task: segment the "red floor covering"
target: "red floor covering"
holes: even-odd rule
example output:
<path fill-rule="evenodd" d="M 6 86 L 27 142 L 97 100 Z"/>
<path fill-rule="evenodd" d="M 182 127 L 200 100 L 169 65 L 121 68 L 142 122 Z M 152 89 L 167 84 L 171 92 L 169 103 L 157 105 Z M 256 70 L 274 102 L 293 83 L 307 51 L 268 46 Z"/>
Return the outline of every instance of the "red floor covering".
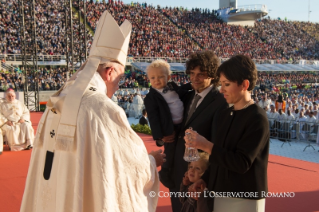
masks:
<path fill-rule="evenodd" d="M 319 211 L 319 164 L 292 159 L 278 156 L 270 155 L 268 171 L 268 176 L 269 192 L 295 192 L 295 198 L 276 198 L 274 197 L 266 199 L 266 212 L 308 212 Z M 3 154 L 0 157 L 0 212 L 15 212 L 19 211 L 23 193 L 30 157 L 32 151 L 10 152 L 5 145 Z M 171 211 L 169 198 L 160 198 L 158 205 L 157 212 L 169 212 Z M 154 150 L 158 149 L 150 136 L 140 134 L 140 136 L 143 140 L 148 151 Z M 42 113 L 33 113 L 31 115 L 34 128 L 36 128 Z M 161 191 L 169 191 L 161 185 Z"/>

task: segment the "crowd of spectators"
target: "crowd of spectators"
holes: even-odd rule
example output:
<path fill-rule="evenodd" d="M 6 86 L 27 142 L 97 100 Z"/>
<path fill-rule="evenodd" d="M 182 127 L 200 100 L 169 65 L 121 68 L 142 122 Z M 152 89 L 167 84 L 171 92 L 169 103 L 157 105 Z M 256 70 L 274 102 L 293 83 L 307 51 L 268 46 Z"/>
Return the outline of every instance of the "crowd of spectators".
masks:
<path fill-rule="evenodd" d="M 261 84 L 270 86 L 278 84 L 284 84 L 290 87 L 297 84 L 308 83 L 318 83 L 319 81 L 319 75 L 315 73 L 301 73 L 297 74 L 293 73 L 276 73 L 278 74 L 272 73 L 272 74 L 264 72 L 259 72 L 258 81 L 257 79 L 257 84 Z"/>
<path fill-rule="evenodd" d="M 130 21 L 133 27 L 132 30 L 129 51 L 129 55 L 145 57 L 187 57 L 192 52 L 200 49 L 200 47 L 196 44 L 186 35 L 184 31 L 178 28 L 158 10 L 155 7 L 144 4 L 138 4 L 126 5 L 117 3 L 113 4 L 99 3 L 93 3 L 87 2 L 87 18 L 90 25 L 94 30 L 96 27 L 97 21 L 102 13 L 107 9 L 120 24 L 126 19 Z"/>
<path fill-rule="evenodd" d="M 219 57 L 228 58 L 237 54 L 244 54 L 252 58 L 257 59 L 288 60 L 298 60 L 302 59 L 313 60 L 319 58 L 319 43 L 316 37 L 318 38 L 318 24 L 302 22 L 295 22 L 268 19 L 256 20 L 254 27 L 248 27 L 228 25 L 220 20 L 214 11 L 201 10 L 197 9 L 189 11 L 178 8 L 165 8 L 163 10 L 171 19 L 176 25 L 186 29 L 189 34 L 205 49 L 213 49 Z"/>
<path fill-rule="evenodd" d="M 49 67 L 39 67 L 36 78 L 33 78 L 30 74 L 28 78 L 27 77 L 29 87 L 27 88 L 30 90 L 35 90 L 35 84 L 38 83 L 39 91 L 57 90 L 61 88 L 67 80 L 67 74 L 69 74 L 69 79 L 72 75 L 72 73 L 66 71 L 66 67 Z M 6 91 L 9 87 L 17 91 L 24 91 L 25 77 L 23 68 L 19 69 L 19 67 L 13 66 L 15 68 L 9 71 L 0 69 L 0 91 Z M 149 88 L 151 85 L 145 73 L 141 71 L 137 70 L 133 72 L 129 70 L 125 72 L 126 74 L 126 80 L 124 84 L 120 88 L 130 89 L 131 88 Z M 176 74 L 172 74 L 171 80 L 178 85 L 186 84 L 190 81 L 188 76 L 183 73 Z M 26 72 L 30 72 L 29 68 Z"/>
<path fill-rule="evenodd" d="M 141 4 L 137 3 L 125 4 L 121 1 L 95 2 L 89 0 L 86 4 L 87 12 L 85 16 L 81 8 L 82 17 L 87 17 L 87 22 L 93 31 L 102 12 L 108 10 L 120 24 L 126 19 L 130 20 L 133 25 L 129 50 L 129 55 L 136 57 L 171 57 L 180 58 L 187 57 L 191 52 L 203 49 L 213 49 L 220 58 L 228 58 L 236 54 L 245 54 L 255 59 L 288 60 L 298 60 L 303 59 L 312 60 L 319 59 L 319 35 L 319 25 L 314 23 L 266 19 L 256 20 L 254 27 L 248 27 L 228 25 L 219 19 L 216 11 L 205 9 L 192 9 L 188 10 L 181 7 L 171 8 L 154 7 L 145 3 Z M 37 45 L 38 44 L 38 55 L 66 55 L 65 32 L 65 13 L 62 1 L 52 0 L 45 1 L 41 0 L 36 2 Z M 1 0 L 0 9 L 0 53 L 21 54 L 21 46 L 18 0 Z M 77 32 L 80 23 L 77 18 L 74 18 L 74 51 L 75 55 L 84 47 L 79 38 L 84 35 Z M 90 47 L 92 35 L 87 33 L 89 43 L 85 46 Z M 28 41 L 30 41 L 30 30 L 26 35 Z M 73 7 L 79 8 L 75 0 Z"/>
<path fill-rule="evenodd" d="M 17 68 L 14 70 L 8 71 L 0 70 L 0 91 L 6 91 L 9 87 L 17 91 L 24 91 L 25 87 L 25 80 L 29 81 L 28 82 L 28 89 L 33 91 L 37 82 L 40 91 L 57 90 L 61 88 L 67 80 L 67 76 L 68 72 L 66 72 L 66 68 L 60 67 L 55 68 L 49 67 L 39 68 L 36 78 L 33 78 L 30 74 L 28 78 L 25 78 L 24 73 L 23 67 L 21 70 Z M 71 77 L 73 73 L 69 73 L 69 77 Z M 32 70 L 27 70 L 28 72 Z"/>
<path fill-rule="evenodd" d="M 151 85 L 149 79 L 148 79 L 146 74 L 139 71 L 135 71 L 137 72 L 129 73 L 128 76 L 125 82 L 121 87 L 122 88 L 135 88 L 142 87 L 149 88 Z M 189 82 L 190 82 L 189 76 L 184 74 L 184 73 L 175 73 L 171 75 L 171 81 L 175 82 L 178 86 L 180 86 Z"/>
<path fill-rule="evenodd" d="M 292 139 L 312 140 L 316 142 L 318 133 L 319 121 L 319 88 L 314 86 L 309 89 L 298 89 L 293 92 L 283 92 L 255 90 L 252 95 L 253 98 L 256 104 L 265 110 L 268 117 L 271 136 L 284 141 Z"/>
<path fill-rule="evenodd" d="M 65 34 L 65 13 L 63 1 L 53 0 L 40 0 L 36 2 L 36 25 L 37 55 L 65 55 L 68 50 L 66 49 Z M 1 0 L 0 9 L 0 53 L 13 54 L 21 54 L 21 42 L 22 38 L 20 36 L 20 18 L 19 5 L 17 0 Z M 74 52 L 75 56 L 80 52 L 79 50 L 84 48 L 84 44 L 79 41 L 81 36 L 85 36 L 78 33 L 79 23 L 78 19 L 74 18 L 73 28 L 74 30 Z M 26 31 L 26 44 L 31 46 L 31 26 L 29 23 L 29 17 L 26 17 L 25 21 Z M 88 40 L 92 40 L 92 35 L 87 31 Z M 27 48 L 27 54 L 31 52 L 32 48 Z M 31 6 L 26 6 L 25 11 L 29 10 Z"/>
<path fill-rule="evenodd" d="M 310 60 L 314 60 L 319 58 L 319 42 L 306 31 L 301 29 L 310 24 L 305 22 L 290 21 L 272 20 L 268 19 L 264 19 L 255 22 L 255 27 L 251 28 L 251 32 L 255 34 L 268 48 L 268 54 L 272 54 L 272 59 L 276 59 L 289 60 L 290 58 L 294 60 L 305 59 Z"/>
<path fill-rule="evenodd" d="M 295 81 L 299 86 L 288 87 L 292 84 L 287 83 L 289 86 L 281 88 L 282 84 L 274 84 L 274 86 L 270 88 L 262 88 L 258 84 L 252 93 L 252 97 L 256 104 L 265 109 L 270 120 L 284 119 L 287 121 L 292 121 L 302 119 L 301 121 L 308 122 L 316 120 L 315 122 L 319 124 L 319 84 L 315 83 L 309 83 L 308 79 L 318 78 L 319 76 L 316 76 L 304 74 L 293 74 L 289 75 L 282 75 L 277 77 L 284 80 L 289 78 L 294 79 L 303 78 L 303 80 Z M 138 88 L 133 86 L 128 89 L 121 89 L 116 92 L 112 99 L 124 109 L 128 115 L 132 112 L 133 100 L 136 95 L 141 95 L 143 100 L 148 92 L 148 88 Z M 184 75 L 172 75 L 172 80 L 177 83 L 184 82 L 186 83 L 190 80 Z M 281 99 L 286 102 L 284 109 L 279 109 L 277 102 Z M 274 79 L 276 75 L 271 76 L 267 75 L 259 74 L 259 78 Z M 131 76 L 129 80 L 134 80 Z"/>

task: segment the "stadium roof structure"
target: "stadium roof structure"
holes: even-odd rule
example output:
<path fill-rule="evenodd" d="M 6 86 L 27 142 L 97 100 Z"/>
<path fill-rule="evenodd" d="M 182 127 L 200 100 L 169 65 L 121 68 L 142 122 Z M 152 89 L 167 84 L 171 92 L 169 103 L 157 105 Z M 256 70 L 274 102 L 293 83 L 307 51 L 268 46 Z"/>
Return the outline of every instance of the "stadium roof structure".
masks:
<path fill-rule="evenodd" d="M 300 71 L 304 72 L 311 71 L 319 71 L 319 66 L 314 65 L 310 65 L 292 64 L 256 64 L 258 72 L 259 71 L 266 71 L 272 72 L 270 71 L 279 72 L 296 72 Z"/>
<path fill-rule="evenodd" d="M 184 72 L 186 70 L 185 65 L 185 63 L 169 63 L 172 71 L 175 72 Z M 146 69 L 149 64 L 150 66 L 150 63 L 144 62 L 132 62 L 131 65 L 140 70 L 144 72 L 146 72 Z"/>
<path fill-rule="evenodd" d="M 256 64 L 257 69 L 258 71 L 267 72 L 288 72 L 296 72 L 302 71 L 300 72 L 315 71 L 319 71 L 319 65 L 311 65 L 291 64 Z M 186 70 L 185 65 L 185 63 L 169 63 L 173 72 L 183 72 Z M 132 62 L 131 65 L 140 70 L 144 72 L 145 72 L 147 67 L 150 63 L 144 62 Z"/>

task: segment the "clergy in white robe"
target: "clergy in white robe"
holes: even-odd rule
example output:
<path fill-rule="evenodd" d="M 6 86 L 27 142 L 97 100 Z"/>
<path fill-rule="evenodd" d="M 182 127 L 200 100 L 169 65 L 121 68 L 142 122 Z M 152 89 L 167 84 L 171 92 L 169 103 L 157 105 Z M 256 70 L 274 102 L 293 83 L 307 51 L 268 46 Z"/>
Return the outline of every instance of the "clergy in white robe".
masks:
<path fill-rule="evenodd" d="M 141 93 L 137 93 L 135 97 L 133 99 L 133 106 L 135 114 L 135 118 L 140 118 L 141 115 L 142 117 L 142 111 L 144 104 L 144 102 L 140 94 Z"/>
<path fill-rule="evenodd" d="M 284 122 L 286 119 L 287 115 L 283 112 L 282 113 L 282 109 L 279 109 L 279 112 L 277 117 L 277 121 L 282 122 Z"/>
<path fill-rule="evenodd" d="M 134 211 L 138 212 L 155 211 L 158 199 L 159 183 L 157 167 L 165 161 L 164 156 L 160 151 L 153 152 L 148 155 L 144 144 L 140 137 L 134 132 L 130 126 L 123 110 L 112 101 L 111 97 L 117 89 L 124 76 L 124 65 L 126 61 L 131 24 L 126 20 L 119 28 L 116 22 L 108 12 L 104 12 L 100 18 L 88 60 L 63 88 L 53 95 L 48 102 L 46 110 L 39 123 L 21 207 L 21 212 L 121 212 Z"/>
<path fill-rule="evenodd" d="M 275 111 L 275 109 L 274 105 L 271 105 L 271 109 L 269 113 L 268 114 L 268 118 L 271 123 L 271 127 L 274 123 L 274 121 L 278 119 L 279 113 Z"/>
<path fill-rule="evenodd" d="M 303 111 L 300 111 L 299 117 L 296 118 L 296 121 L 299 122 L 299 130 L 300 134 L 299 135 L 299 139 L 305 140 L 307 135 L 307 132 L 311 130 L 311 129 L 307 127 L 308 128 L 304 128 L 305 124 L 309 125 L 307 124 L 310 124 L 306 122 L 308 122 L 308 118 L 305 116 Z"/>
<path fill-rule="evenodd" d="M 29 111 L 25 105 L 18 100 L 16 98 L 15 92 L 11 89 L 6 90 L 6 99 L 0 106 L 1 117 L 1 121 L 3 124 L 1 128 L 8 142 L 9 148 L 13 151 L 18 151 L 26 149 L 30 149 L 33 145 L 34 137 L 34 131 L 30 119 L 30 115 Z"/>
<path fill-rule="evenodd" d="M 307 123 L 311 126 L 312 126 L 317 123 L 317 121 L 316 117 L 315 117 L 313 112 L 310 112 L 308 119 L 307 118 Z"/>
<path fill-rule="evenodd" d="M 307 122 L 307 120 L 308 120 L 306 116 L 304 116 L 303 112 L 300 112 L 299 117 L 296 118 L 296 121 L 300 122 L 304 122 L 302 123 Z"/>
<path fill-rule="evenodd" d="M 261 98 L 263 99 L 259 101 L 258 105 L 262 108 L 264 109 L 265 107 L 269 107 L 271 103 L 271 100 L 269 99 L 267 99 L 267 95 L 266 95 Z"/>
<path fill-rule="evenodd" d="M 292 123 L 295 119 L 294 115 L 292 114 L 290 114 L 286 116 L 286 121 Z"/>

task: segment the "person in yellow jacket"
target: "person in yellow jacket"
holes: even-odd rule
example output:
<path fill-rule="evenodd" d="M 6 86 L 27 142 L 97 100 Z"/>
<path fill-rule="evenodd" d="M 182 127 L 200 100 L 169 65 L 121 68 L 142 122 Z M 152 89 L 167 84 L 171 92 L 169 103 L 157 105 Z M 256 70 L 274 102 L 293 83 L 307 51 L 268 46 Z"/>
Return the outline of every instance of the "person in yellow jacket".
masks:
<path fill-rule="evenodd" d="M 134 82 L 134 87 L 137 88 L 138 88 L 139 85 L 137 81 Z"/>

